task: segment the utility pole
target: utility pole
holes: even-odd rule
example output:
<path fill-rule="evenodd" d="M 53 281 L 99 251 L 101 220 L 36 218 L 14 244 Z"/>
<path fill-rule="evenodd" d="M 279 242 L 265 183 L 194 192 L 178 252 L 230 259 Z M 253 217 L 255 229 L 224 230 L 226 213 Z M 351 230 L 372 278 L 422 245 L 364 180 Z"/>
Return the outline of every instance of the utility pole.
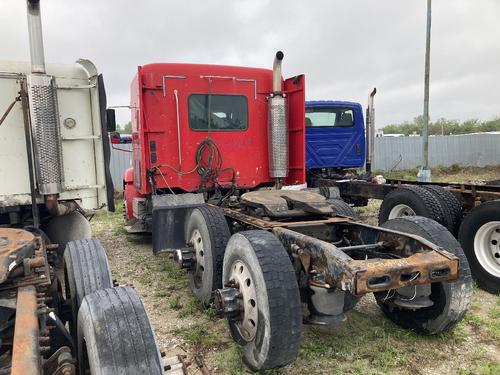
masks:
<path fill-rule="evenodd" d="M 426 37 L 425 67 L 424 88 L 424 99 L 423 120 L 422 143 L 422 165 L 420 170 L 417 175 L 418 180 L 424 182 L 431 182 L 431 171 L 428 165 L 428 136 L 429 114 L 429 95 L 430 73 L 430 49 L 431 27 L 431 0 L 427 0 L 427 14 Z"/>

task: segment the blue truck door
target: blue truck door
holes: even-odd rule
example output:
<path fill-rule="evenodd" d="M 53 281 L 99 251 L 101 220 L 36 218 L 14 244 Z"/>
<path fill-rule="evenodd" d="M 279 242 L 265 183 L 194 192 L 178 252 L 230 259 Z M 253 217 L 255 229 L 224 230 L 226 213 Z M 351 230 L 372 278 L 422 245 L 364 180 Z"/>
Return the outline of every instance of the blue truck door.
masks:
<path fill-rule="evenodd" d="M 314 101 L 306 103 L 306 169 L 321 168 L 360 168 L 364 166 L 365 158 L 365 136 L 362 106 L 358 103 L 335 101 Z"/>

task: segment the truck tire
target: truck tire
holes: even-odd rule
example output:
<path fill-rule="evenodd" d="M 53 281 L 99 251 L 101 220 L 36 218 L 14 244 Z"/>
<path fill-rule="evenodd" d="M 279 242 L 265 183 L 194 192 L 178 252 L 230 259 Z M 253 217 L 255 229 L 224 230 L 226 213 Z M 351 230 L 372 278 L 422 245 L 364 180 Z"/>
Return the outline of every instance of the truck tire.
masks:
<path fill-rule="evenodd" d="M 337 215 L 345 216 L 353 218 L 357 218 L 358 216 L 357 214 L 351 206 L 341 199 L 337 198 L 332 198 L 327 200 L 331 205 L 334 211 L 334 214 Z"/>
<path fill-rule="evenodd" d="M 72 321 L 70 321 L 70 330 L 72 335 L 76 340 L 77 334 L 76 330 L 78 310 L 85 296 L 97 290 L 102 289 L 109 288 L 113 286 L 111 274 L 107 257 L 104 249 L 99 240 L 94 239 L 88 240 L 77 240 L 68 242 L 63 256 L 66 301 L 70 301 L 72 314 Z"/>
<path fill-rule="evenodd" d="M 225 286 L 231 280 L 243 277 L 243 291 L 244 309 L 242 322 L 229 319 L 230 332 L 234 340 L 243 347 L 244 362 L 254 371 L 260 371 L 286 365 L 295 358 L 299 350 L 302 325 L 302 308 L 297 281 L 293 267 L 288 254 L 279 240 L 271 233 L 261 230 L 251 230 L 234 234 L 229 241 L 224 258 L 223 281 Z"/>
<path fill-rule="evenodd" d="M 188 273 L 190 288 L 198 299 L 206 306 L 212 298 L 212 292 L 222 287 L 222 273 L 224 253 L 227 243 L 231 235 L 229 229 L 226 219 L 219 208 L 207 205 L 198 207 L 193 210 L 187 222 L 186 238 L 186 242 L 193 244 L 196 255 L 196 265 L 193 271 Z"/>
<path fill-rule="evenodd" d="M 449 251 L 459 258 L 459 277 L 456 281 L 432 283 L 430 299 L 435 303 L 431 306 L 413 310 L 401 308 L 390 303 L 390 298 L 385 302 L 386 292 L 375 293 L 377 302 L 386 316 L 395 323 L 404 328 L 410 329 L 422 334 L 436 334 L 450 329 L 462 319 L 471 302 L 472 294 L 472 282 L 470 269 L 464 253 L 458 242 L 444 226 L 428 218 L 415 216 L 417 217 L 399 218 L 387 221 L 381 227 L 418 235 Z"/>
<path fill-rule="evenodd" d="M 158 375 L 163 374 L 163 367 L 159 351 L 150 322 L 143 305 L 134 290 L 129 287 L 117 287 L 99 290 L 87 295 L 82 302 L 78 316 L 78 358 L 80 374 L 87 374 L 89 369 L 91 375 L 146 374 Z"/>
<path fill-rule="evenodd" d="M 432 185 L 427 185 L 423 187 L 435 195 L 435 197 L 439 199 L 443 207 L 445 213 L 446 221 L 449 225 L 445 225 L 450 231 L 452 234 L 456 235 L 459 227 L 462 213 L 462 204 L 459 200 L 454 194 L 440 186 Z"/>
<path fill-rule="evenodd" d="M 445 214 L 440 200 L 427 190 L 419 186 L 406 185 L 393 190 L 385 196 L 380 207 L 379 214 L 379 226 L 388 220 L 400 217 L 423 216 L 434 220 L 441 224 L 445 225 Z"/>
<path fill-rule="evenodd" d="M 474 277 L 481 288 L 492 293 L 500 293 L 500 200 L 493 200 L 481 204 L 470 211 L 465 217 L 460 227 L 458 238 L 464 250 L 469 262 Z"/>

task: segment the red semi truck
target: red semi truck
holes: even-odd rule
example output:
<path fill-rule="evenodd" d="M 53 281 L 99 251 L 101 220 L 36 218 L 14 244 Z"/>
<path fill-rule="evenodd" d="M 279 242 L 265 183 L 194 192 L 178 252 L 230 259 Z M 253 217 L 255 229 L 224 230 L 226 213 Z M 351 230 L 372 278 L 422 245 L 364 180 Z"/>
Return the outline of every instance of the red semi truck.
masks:
<path fill-rule="evenodd" d="M 363 294 L 373 293 L 384 314 L 399 325 L 426 334 L 433 334 L 450 329 L 463 317 L 471 298 L 471 276 L 467 261 L 459 244 L 443 226 L 427 218 L 418 217 L 389 220 L 381 228 L 353 221 L 353 210 L 340 199 L 328 200 L 323 196 L 305 188 L 305 77 L 301 75 L 283 80 L 281 73 L 282 52 L 277 52 L 272 70 L 224 66 L 183 64 L 153 64 L 139 67 L 131 88 L 133 166 L 126 171 L 124 181 L 127 227 L 130 232 L 152 231 L 154 253 L 170 250 L 179 266 L 186 269 L 193 293 L 205 304 L 214 301 L 217 310 L 228 319 L 231 335 L 243 348 L 244 360 L 252 370 L 262 370 L 284 365 L 292 361 L 298 352 L 302 322 L 325 325 L 340 323 L 346 319 L 344 312 L 353 307 Z"/>

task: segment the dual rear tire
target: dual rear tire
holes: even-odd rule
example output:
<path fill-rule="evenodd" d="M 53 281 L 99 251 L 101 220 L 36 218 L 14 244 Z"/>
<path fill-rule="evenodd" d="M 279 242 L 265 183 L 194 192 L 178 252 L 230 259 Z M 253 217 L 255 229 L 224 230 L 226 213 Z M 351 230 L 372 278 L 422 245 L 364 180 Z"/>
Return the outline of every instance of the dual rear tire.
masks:
<path fill-rule="evenodd" d="M 213 249 L 218 249 L 215 258 L 219 259 L 223 255 L 222 274 L 218 274 L 219 270 L 217 262 L 205 263 L 204 272 L 209 272 L 211 283 L 201 288 L 197 286 L 193 291 L 198 297 L 200 289 L 211 291 L 202 295 L 204 303 L 210 299 L 212 291 L 225 287 L 238 288 L 241 309 L 236 317 L 228 317 L 231 336 L 242 348 L 244 361 L 251 370 L 260 371 L 286 365 L 294 359 L 299 350 L 302 325 L 302 304 L 295 272 L 289 255 L 279 240 L 271 233 L 260 229 L 233 233 L 224 249 L 218 241 L 216 245 L 204 243 L 204 256 Z M 471 279 L 467 261 L 458 243 L 443 226 L 427 218 L 417 217 L 413 218 L 390 220 L 385 227 L 419 235 L 452 252 L 460 258 L 460 278 L 455 282 L 433 284 L 430 298 L 433 302 L 433 307 L 409 310 L 395 308 L 379 294 L 376 300 L 388 318 L 403 327 L 427 334 L 434 334 L 450 329 L 461 320 L 470 303 L 471 295 Z M 205 239 L 215 238 L 214 233 L 228 233 L 227 222 L 213 219 L 217 215 L 224 216 L 218 208 L 207 206 L 195 209 L 188 223 L 189 231 L 188 236 L 204 228 L 210 228 Z M 350 301 L 345 301 L 345 306 L 353 307 L 358 298 L 349 294 Z"/>
<path fill-rule="evenodd" d="M 380 207 L 379 214 L 379 224 L 381 225 L 388 220 L 403 217 L 421 216 L 429 218 L 439 223 L 449 230 L 452 234 L 456 234 L 461 216 L 462 206 L 459 200 L 449 191 L 439 186 L 428 185 L 424 186 L 412 185 L 406 185 L 391 191 L 386 195 Z"/>
<path fill-rule="evenodd" d="M 120 373 L 129 374 L 163 374 L 163 368 L 157 344 L 145 309 L 135 291 L 129 287 L 113 287 L 109 265 L 105 251 L 97 239 L 69 241 L 64 252 L 64 267 L 66 300 L 71 312 L 68 316 L 70 332 L 76 346 L 79 370 L 79 374 L 108 375 Z"/>
<path fill-rule="evenodd" d="M 467 257 L 474 277 L 481 288 L 492 293 L 500 293 L 500 200 L 496 200 L 485 202 L 474 208 L 462 219 L 462 204 L 451 192 L 439 186 L 428 185 L 422 186 L 407 185 L 393 190 L 384 199 L 379 210 L 379 224 L 383 224 L 387 220 L 399 217 L 423 216 L 433 219 L 447 228 L 451 233 L 457 237 Z"/>

